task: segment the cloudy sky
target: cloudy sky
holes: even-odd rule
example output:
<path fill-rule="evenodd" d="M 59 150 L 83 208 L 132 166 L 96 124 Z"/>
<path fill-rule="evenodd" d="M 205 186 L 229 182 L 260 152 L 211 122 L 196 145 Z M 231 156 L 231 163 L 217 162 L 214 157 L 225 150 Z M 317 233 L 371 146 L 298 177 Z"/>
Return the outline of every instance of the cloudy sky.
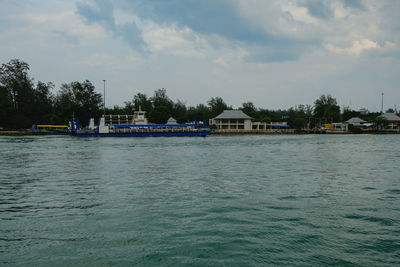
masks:
<path fill-rule="evenodd" d="M 90 80 L 99 92 L 103 91 L 102 79 L 106 79 L 106 106 L 121 105 L 139 91 L 151 96 L 156 88 L 166 88 L 169 96 L 174 100 L 182 100 L 188 105 L 204 104 L 210 97 L 220 96 L 229 104 L 239 108 L 244 101 L 252 101 L 256 106 L 271 109 L 286 108 L 299 104 L 310 104 L 322 94 L 330 94 L 336 98 L 341 106 L 349 106 L 353 109 L 366 108 L 372 111 L 380 110 L 382 91 L 385 95 L 384 102 L 385 109 L 400 104 L 400 1 L 352 0 L 282 0 L 278 1 L 250 0 L 103 0 L 74 1 L 46 0 L 28 1 L 0 0 L 0 63 L 5 63 L 14 58 L 18 58 L 30 64 L 31 74 L 36 80 L 54 82 L 57 89 L 64 82 Z"/>

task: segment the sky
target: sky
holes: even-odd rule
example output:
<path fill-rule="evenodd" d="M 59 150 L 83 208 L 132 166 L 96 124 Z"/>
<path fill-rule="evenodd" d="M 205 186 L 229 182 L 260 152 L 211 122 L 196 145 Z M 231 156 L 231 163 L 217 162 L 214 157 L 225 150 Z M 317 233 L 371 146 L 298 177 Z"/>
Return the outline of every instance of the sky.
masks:
<path fill-rule="evenodd" d="M 47 0 L 0 0 L 0 63 L 4 64 L 15 58 L 25 61 L 30 65 L 30 75 L 36 81 L 53 82 L 57 91 L 63 83 L 88 80 L 96 86 L 96 91 L 103 93 L 103 80 L 106 80 L 106 106 L 122 105 L 139 92 L 152 96 L 155 89 L 164 88 L 173 101 L 180 100 L 190 106 L 205 103 L 212 97 L 222 97 L 227 104 L 237 108 L 244 102 L 252 101 L 256 107 L 271 109 L 284 109 L 301 104 L 312 104 L 321 94 L 330 94 L 337 99 L 338 104 L 355 110 L 366 108 L 372 111 L 381 111 L 381 93 L 384 92 L 384 109 L 400 107 L 400 0 L 281 0 L 277 1 L 253 0 L 82 0 L 75 1 Z"/>

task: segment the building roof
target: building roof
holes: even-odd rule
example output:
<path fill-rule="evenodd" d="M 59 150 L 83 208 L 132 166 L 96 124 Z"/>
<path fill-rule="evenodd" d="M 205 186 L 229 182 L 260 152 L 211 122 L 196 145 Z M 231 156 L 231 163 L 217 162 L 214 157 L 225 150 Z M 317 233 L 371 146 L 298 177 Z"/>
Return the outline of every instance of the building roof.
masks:
<path fill-rule="evenodd" d="M 224 110 L 223 112 L 213 119 L 252 119 L 251 117 L 242 112 L 242 110 Z"/>
<path fill-rule="evenodd" d="M 172 117 L 170 117 L 167 122 L 167 124 L 176 124 L 177 123 L 176 119 L 175 119 Z"/>
<path fill-rule="evenodd" d="M 385 113 L 377 117 L 380 117 L 386 119 L 388 121 L 395 121 L 400 122 L 400 117 L 393 113 Z"/>
<path fill-rule="evenodd" d="M 354 124 L 360 124 L 365 123 L 367 122 L 363 120 L 358 117 L 353 117 L 348 120 L 344 122 L 347 122 L 345 123 Z"/>

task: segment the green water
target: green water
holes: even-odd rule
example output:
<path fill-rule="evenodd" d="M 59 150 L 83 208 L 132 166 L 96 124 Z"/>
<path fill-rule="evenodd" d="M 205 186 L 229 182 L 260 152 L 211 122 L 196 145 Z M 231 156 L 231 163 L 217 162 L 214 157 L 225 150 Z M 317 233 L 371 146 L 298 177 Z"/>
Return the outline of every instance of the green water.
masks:
<path fill-rule="evenodd" d="M 357 266 L 389 266 L 400 265 L 400 135 L 311 135 L 303 136 L 290 135 L 286 136 L 254 136 L 191 138 L 93 138 L 81 139 L 70 137 L 0 137 L 0 265 L 51 266 L 107 266 L 111 265 L 166 266 L 192 265 L 201 266 L 254 266 L 277 265 L 319 266 L 324 265 Z"/>

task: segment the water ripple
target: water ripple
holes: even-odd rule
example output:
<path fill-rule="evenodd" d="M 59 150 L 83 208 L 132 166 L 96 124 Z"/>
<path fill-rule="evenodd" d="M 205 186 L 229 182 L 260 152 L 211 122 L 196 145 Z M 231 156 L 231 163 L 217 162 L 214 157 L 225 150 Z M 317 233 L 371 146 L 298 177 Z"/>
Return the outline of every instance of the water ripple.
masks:
<path fill-rule="evenodd" d="M 212 136 L 205 138 L 108 138 L 78 139 L 70 137 L 0 137 L 0 265 L 91 266 L 128 265 L 161 266 L 190 265 L 199 266 L 267 266 L 274 265 L 297 266 L 398 266 L 400 246 L 400 182 L 396 174 L 400 173 L 398 136 L 353 135 L 339 136 L 286 136 Z"/>

